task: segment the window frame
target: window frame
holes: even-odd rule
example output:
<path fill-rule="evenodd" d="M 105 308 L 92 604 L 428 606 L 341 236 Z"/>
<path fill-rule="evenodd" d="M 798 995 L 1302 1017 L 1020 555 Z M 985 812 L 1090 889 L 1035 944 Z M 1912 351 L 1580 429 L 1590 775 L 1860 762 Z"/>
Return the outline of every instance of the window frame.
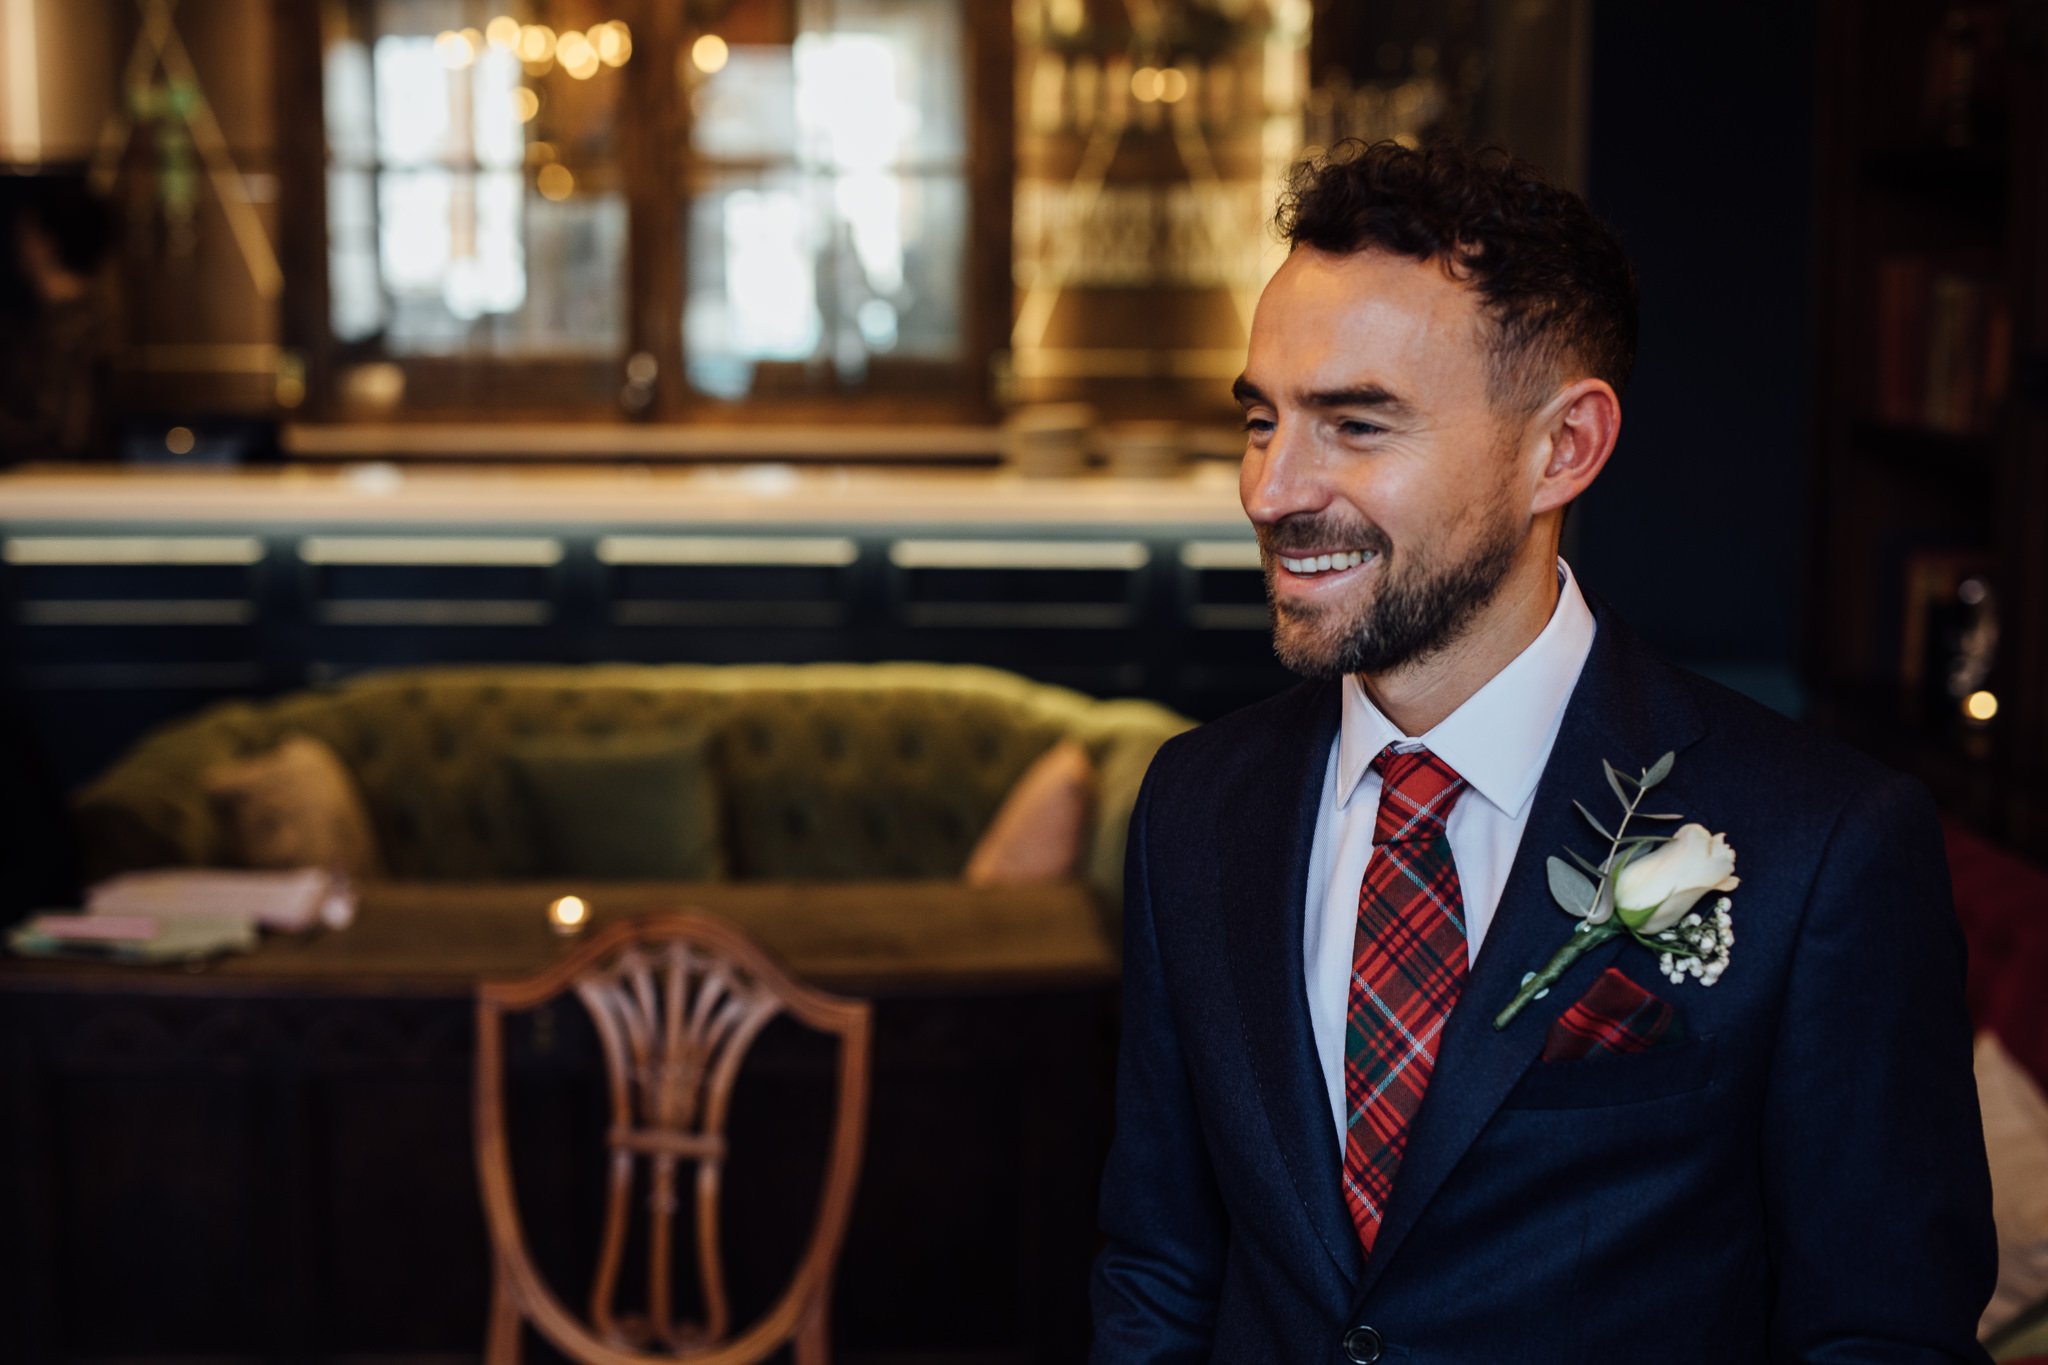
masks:
<path fill-rule="evenodd" d="M 1012 293 L 1010 252 L 1014 145 L 1012 74 L 1014 36 L 1010 6 L 952 0 L 959 13 L 966 126 L 962 357 L 952 362 L 873 356 L 861 387 L 829 391 L 778 384 L 779 364 L 762 364 L 756 389 L 743 399 L 720 399 L 687 387 L 682 317 L 688 286 L 684 233 L 692 197 L 718 163 L 695 157 L 676 64 L 701 31 L 672 0 L 613 0 L 612 6 L 634 31 L 634 59 L 621 68 L 620 165 L 627 207 L 625 351 L 613 359 L 393 356 L 373 344 L 343 342 L 330 326 L 324 51 L 335 9 L 357 0 L 277 5 L 278 101 L 285 146 L 280 191 L 286 249 L 282 328 L 285 344 L 304 361 L 307 398 L 297 417 L 316 422 L 488 422 L 511 417 L 600 423 L 633 420 L 680 424 L 933 423 L 984 422 L 996 416 L 995 372 L 1009 339 Z M 351 407 L 340 388 L 346 367 L 368 361 L 395 365 L 406 378 L 406 399 L 395 409 Z M 630 415 L 619 402 L 628 357 L 650 353 L 658 363 L 651 403 Z"/>

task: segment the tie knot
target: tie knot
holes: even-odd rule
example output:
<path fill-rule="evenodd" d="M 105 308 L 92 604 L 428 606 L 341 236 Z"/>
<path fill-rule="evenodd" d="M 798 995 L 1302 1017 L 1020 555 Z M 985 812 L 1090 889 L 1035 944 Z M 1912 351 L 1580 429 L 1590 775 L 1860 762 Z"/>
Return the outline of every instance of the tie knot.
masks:
<path fill-rule="evenodd" d="M 1373 760 L 1372 767 L 1380 774 L 1383 784 L 1373 840 L 1376 845 L 1443 836 L 1449 815 L 1467 784 L 1454 770 L 1426 749 L 1403 753 L 1390 744 Z"/>

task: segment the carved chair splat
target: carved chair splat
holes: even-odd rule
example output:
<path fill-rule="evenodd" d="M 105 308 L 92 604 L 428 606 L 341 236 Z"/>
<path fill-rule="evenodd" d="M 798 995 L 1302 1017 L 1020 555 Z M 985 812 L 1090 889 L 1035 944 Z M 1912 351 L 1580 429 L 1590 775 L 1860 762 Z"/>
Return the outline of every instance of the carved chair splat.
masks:
<path fill-rule="evenodd" d="M 527 1321 L 571 1358 L 593 1365 L 753 1365 L 790 1343 L 799 1365 L 826 1365 L 831 1281 L 850 1209 L 866 1123 L 871 1007 L 802 985 L 731 924 L 700 915 L 677 912 L 610 926 L 533 979 L 480 984 L 477 1001 L 476 1135 L 479 1172 L 494 1261 L 494 1294 L 486 1348 L 488 1365 L 509 1365 L 518 1359 L 520 1326 Z M 790 1283 L 761 1320 L 733 1338 L 720 1245 L 720 1207 L 730 1095 L 746 1054 L 764 1026 L 783 1013 L 841 1042 L 832 1140 L 816 1221 Z M 513 1190 L 504 1121 L 504 1015 L 537 1007 L 565 994 L 574 994 L 590 1014 L 605 1057 L 610 1108 L 605 1218 L 586 1322 L 575 1317 L 541 1278 L 528 1251 Z M 671 1293 L 674 1228 L 684 1163 L 694 1166 L 695 1264 L 705 1313 L 702 1323 L 678 1321 Z M 642 1161 L 648 1171 L 647 1306 L 645 1314 L 621 1315 L 617 1306 L 635 1177 Z"/>

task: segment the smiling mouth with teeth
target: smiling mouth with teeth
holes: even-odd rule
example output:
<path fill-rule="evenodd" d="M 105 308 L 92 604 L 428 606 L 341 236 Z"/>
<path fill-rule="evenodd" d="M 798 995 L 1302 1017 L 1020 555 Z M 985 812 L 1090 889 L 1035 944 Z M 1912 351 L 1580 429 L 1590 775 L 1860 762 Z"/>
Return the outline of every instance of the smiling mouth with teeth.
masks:
<path fill-rule="evenodd" d="M 1301 557 L 1277 556 L 1279 563 L 1291 573 L 1303 576 L 1345 570 L 1359 566 L 1374 556 L 1370 552 L 1356 550 L 1347 552 Z"/>

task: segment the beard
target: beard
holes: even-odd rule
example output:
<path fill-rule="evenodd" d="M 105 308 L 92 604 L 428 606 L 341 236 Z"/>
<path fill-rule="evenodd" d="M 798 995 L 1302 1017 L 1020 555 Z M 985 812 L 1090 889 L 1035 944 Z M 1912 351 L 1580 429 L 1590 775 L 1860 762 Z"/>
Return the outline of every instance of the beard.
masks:
<path fill-rule="evenodd" d="M 1501 588 L 1525 536 L 1501 506 L 1488 509 L 1480 540 L 1458 560 L 1440 565 L 1418 559 L 1402 569 L 1383 530 L 1369 523 L 1299 514 L 1258 530 L 1268 599 L 1273 611 L 1275 653 L 1284 666 L 1305 677 L 1328 679 L 1350 674 L 1378 674 L 1427 659 L 1455 643 Z M 1314 607 L 1283 605 L 1273 590 L 1278 555 L 1341 544 L 1372 552 L 1380 580 L 1377 592 L 1364 600 Z"/>

